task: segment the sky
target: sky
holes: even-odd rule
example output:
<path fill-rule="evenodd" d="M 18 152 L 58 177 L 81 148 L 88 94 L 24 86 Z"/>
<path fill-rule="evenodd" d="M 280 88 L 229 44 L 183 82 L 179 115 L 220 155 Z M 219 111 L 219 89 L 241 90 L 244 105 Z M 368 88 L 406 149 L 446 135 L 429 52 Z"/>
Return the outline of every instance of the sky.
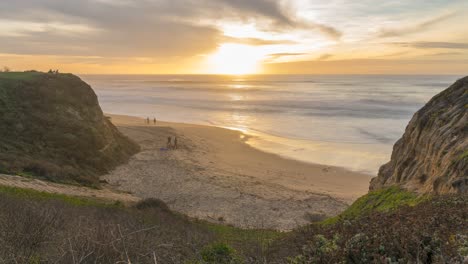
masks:
<path fill-rule="evenodd" d="M 288 0 L 82 0 L 6 0 L 0 2 L 0 66 L 7 66 L 13 70 L 43 70 L 53 69 L 81 74 L 458 74 L 468 74 L 468 1 L 462 0 Z"/>

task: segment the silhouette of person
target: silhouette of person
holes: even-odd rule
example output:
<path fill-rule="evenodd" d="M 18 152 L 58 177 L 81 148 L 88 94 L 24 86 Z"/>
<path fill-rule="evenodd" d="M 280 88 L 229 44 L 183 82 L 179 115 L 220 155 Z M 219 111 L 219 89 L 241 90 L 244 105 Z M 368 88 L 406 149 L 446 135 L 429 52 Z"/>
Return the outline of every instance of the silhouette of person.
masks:
<path fill-rule="evenodd" d="M 146 122 L 148 125 L 150 122 L 150 121 L 149 117 L 147 117 Z"/>
<path fill-rule="evenodd" d="M 178 147 L 178 142 L 177 137 L 174 137 L 174 149 L 177 149 Z"/>
<path fill-rule="evenodd" d="M 170 149 L 172 145 L 172 140 L 170 136 L 168 138 L 167 145 L 167 149 Z"/>
<path fill-rule="evenodd" d="M 153 119 L 154 125 L 156 125 L 156 118 Z"/>

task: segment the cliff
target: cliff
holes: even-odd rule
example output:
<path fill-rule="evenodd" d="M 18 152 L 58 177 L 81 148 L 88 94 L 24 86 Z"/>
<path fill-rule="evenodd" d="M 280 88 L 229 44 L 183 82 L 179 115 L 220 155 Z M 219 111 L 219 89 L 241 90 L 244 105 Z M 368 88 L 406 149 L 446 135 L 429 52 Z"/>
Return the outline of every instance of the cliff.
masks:
<path fill-rule="evenodd" d="M 17 72 L 15 73 L 0 73 L 0 173 L 17 174 L 34 177 L 39 177 L 54 181 L 83 183 L 92 185 L 98 183 L 98 175 L 102 174 L 124 162 L 132 155 L 138 151 L 138 146 L 120 133 L 103 114 L 98 102 L 97 97 L 89 85 L 76 76 L 69 74 L 48 74 L 36 72 Z"/>
<path fill-rule="evenodd" d="M 415 114 L 407 127 L 403 136 L 394 146 L 391 161 L 380 168 L 378 176 L 371 181 L 370 190 L 374 190 L 389 186 L 397 185 L 409 190 L 421 193 L 468 193 L 468 76 L 457 81 L 447 89 L 434 97 L 421 109 Z"/>

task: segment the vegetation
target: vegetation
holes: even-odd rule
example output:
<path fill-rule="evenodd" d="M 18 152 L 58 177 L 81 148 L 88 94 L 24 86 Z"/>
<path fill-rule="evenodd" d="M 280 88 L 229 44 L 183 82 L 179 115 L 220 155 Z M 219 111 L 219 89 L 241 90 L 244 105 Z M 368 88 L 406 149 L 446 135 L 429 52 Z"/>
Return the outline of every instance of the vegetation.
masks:
<path fill-rule="evenodd" d="M 84 198 L 53 193 L 43 192 L 33 190 L 14 187 L 4 186 L 0 186 L 0 193 L 7 195 L 11 197 L 17 198 L 25 200 L 45 201 L 56 200 L 61 201 L 69 205 L 78 206 L 83 206 L 106 207 L 121 207 L 124 205 L 122 203 L 117 201 L 110 204 L 108 201 L 94 199 Z"/>
<path fill-rule="evenodd" d="M 430 197 L 426 195 L 420 196 L 414 193 L 406 191 L 398 187 L 390 187 L 387 188 L 371 192 L 361 197 L 357 200 L 341 214 L 336 217 L 330 218 L 322 222 L 322 224 L 331 224 L 335 223 L 339 220 L 354 219 L 373 212 L 388 212 L 403 206 L 414 206 Z"/>
<path fill-rule="evenodd" d="M 89 86 L 74 75 L 53 73 L 49 74 L 32 72 L 0 72 L 0 142 L 0 173 L 24 175 L 30 177 L 38 177 L 53 181 L 84 184 L 94 186 L 98 184 L 98 176 L 127 160 L 130 156 L 138 151 L 138 146 L 122 135 L 117 130 L 104 116 L 98 104 L 97 97 Z"/>
<path fill-rule="evenodd" d="M 310 225 L 290 233 L 282 233 L 265 230 L 246 230 L 194 220 L 173 212 L 161 201 L 154 199 L 145 200 L 131 207 L 125 207 L 119 204 L 109 204 L 101 201 L 0 186 L 0 263 L 118 263 L 155 263 L 155 259 L 160 263 L 191 263 L 195 264 L 228 263 L 232 264 L 247 263 L 415 263 L 462 263 L 463 258 L 468 257 L 468 228 L 466 224 L 468 212 L 468 196 L 417 197 L 393 188 L 372 193 L 355 203 L 345 217 L 339 217 L 334 223 Z M 364 214 L 355 210 L 366 210 Z"/>
<path fill-rule="evenodd" d="M 19 81 L 17 80 L 24 81 L 29 81 L 33 80 L 41 75 L 41 73 L 35 71 L 23 72 L 15 72 L 3 71 L 5 72 L 0 72 L 0 80 L 1 82 L 5 82 L 14 80 Z"/>
<path fill-rule="evenodd" d="M 468 150 L 467 150 L 461 154 L 459 158 L 459 160 L 463 160 L 468 158 Z"/>
<path fill-rule="evenodd" d="M 206 247 L 202 250 L 201 255 L 202 259 L 202 263 L 217 264 L 229 264 L 240 263 L 242 262 L 234 249 L 225 244 L 219 243 L 218 244 L 214 244 Z"/>
<path fill-rule="evenodd" d="M 358 200 L 341 216 L 323 223 L 311 225 L 293 232 L 285 237 L 278 240 L 269 248 L 269 263 L 292 263 L 296 264 L 309 263 L 462 263 L 468 256 L 465 251 L 468 234 L 467 218 L 468 214 L 468 196 L 460 195 L 425 197 L 421 197 L 393 188 L 370 193 Z"/>
<path fill-rule="evenodd" d="M 468 261 L 468 195 L 420 196 L 395 187 L 373 191 L 359 199 L 339 216 L 287 233 L 282 233 L 271 230 L 247 230 L 195 220 L 174 212 L 161 200 L 148 199 L 128 208 L 119 202 L 110 203 L 94 199 L 80 198 L 9 187 L 0 187 L 0 263 L 190 263 L 194 264 L 287 263 L 294 264 L 317 263 L 462 263 Z M 98 175 L 125 161 L 138 150 L 137 146 L 119 133 L 103 115 L 93 91 L 78 78 L 70 74 L 27 72 L 20 73 L 5 71 L 0 74 L 0 173 L 15 173 L 24 177 L 42 177 L 50 180 L 91 185 L 96 184 Z M 466 150 L 459 158 L 464 160 L 467 156 Z"/>
<path fill-rule="evenodd" d="M 131 207 L 124 207 L 120 203 L 110 204 L 102 201 L 10 187 L 0 187 L 0 259 L 0 263 L 118 263 L 154 263 L 154 259 L 161 263 L 243 263 L 244 256 L 252 255 L 254 259 L 262 253 L 257 249 L 267 244 L 263 236 L 255 237 L 265 232 L 256 230 L 246 230 L 194 220 L 169 210 L 166 204 L 156 199 L 145 200 Z M 271 238 L 273 234 L 280 235 L 273 231 L 265 231 Z M 221 259 L 227 262 L 216 262 Z"/>

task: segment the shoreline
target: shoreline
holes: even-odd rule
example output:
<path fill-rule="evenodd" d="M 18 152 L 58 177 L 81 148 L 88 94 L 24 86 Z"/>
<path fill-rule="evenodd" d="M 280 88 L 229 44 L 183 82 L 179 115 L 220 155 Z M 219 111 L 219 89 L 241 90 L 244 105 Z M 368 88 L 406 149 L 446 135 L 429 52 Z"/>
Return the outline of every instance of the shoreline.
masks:
<path fill-rule="evenodd" d="M 315 164 L 289 159 L 257 149 L 246 143 L 250 136 L 238 131 L 218 127 L 157 121 L 157 125 L 147 125 L 142 118 L 118 115 L 107 114 L 120 131 L 138 143 L 143 148 L 130 161 L 103 177 L 114 187 L 124 191 L 129 191 L 141 198 L 157 198 L 162 200 L 175 210 L 196 218 L 248 228 L 269 228 L 281 230 L 289 230 L 317 219 L 337 215 L 356 199 L 367 192 L 371 176 L 337 167 Z M 177 136 L 180 148 L 176 150 L 164 151 L 168 136 Z"/>

